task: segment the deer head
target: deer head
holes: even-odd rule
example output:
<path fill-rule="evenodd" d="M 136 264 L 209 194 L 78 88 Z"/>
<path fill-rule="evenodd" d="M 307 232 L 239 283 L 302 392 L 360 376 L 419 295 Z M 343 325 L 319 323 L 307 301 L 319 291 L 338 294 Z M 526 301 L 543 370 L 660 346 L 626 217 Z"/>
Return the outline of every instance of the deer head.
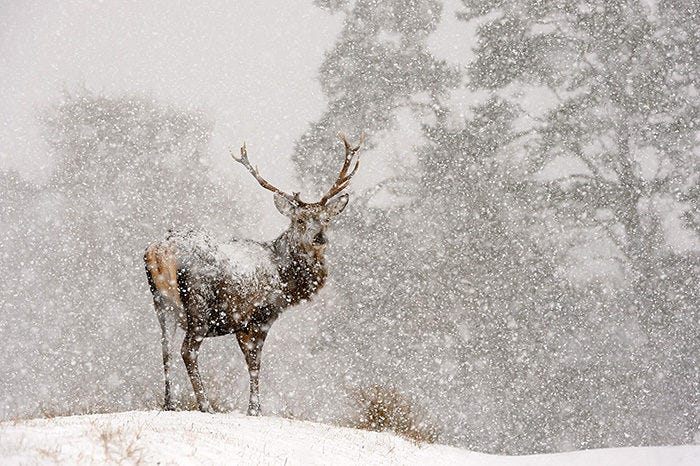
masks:
<path fill-rule="evenodd" d="M 253 167 L 248 158 L 245 143 L 240 150 L 240 155 L 231 152 L 232 157 L 249 171 L 262 187 L 274 193 L 274 203 L 278 211 L 290 219 L 291 223 L 288 232 L 290 241 L 308 251 L 317 253 L 322 253 L 327 242 L 326 233 L 330 219 L 342 212 L 348 202 L 349 197 L 346 193 L 338 196 L 349 184 L 359 167 L 359 158 L 357 154 L 363 142 L 362 136 L 358 145 L 353 147 L 347 140 L 344 134 L 339 134 L 345 148 L 345 158 L 339 174 L 335 182 L 318 202 L 305 202 L 300 199 L 299 193 L 288 194 L 277 188 L 261 177 L 257 167 Z"/>

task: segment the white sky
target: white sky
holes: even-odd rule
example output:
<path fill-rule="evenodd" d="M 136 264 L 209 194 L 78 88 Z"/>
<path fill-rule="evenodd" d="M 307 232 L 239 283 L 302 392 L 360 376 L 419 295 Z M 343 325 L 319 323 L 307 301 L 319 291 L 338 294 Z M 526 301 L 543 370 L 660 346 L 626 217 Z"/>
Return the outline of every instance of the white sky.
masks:
<path fill-rule="evenodd" d="M 0 109 L 0 163 L 3 168 L 16 168 L 27 177 L 40 181 L 51 172 L 36 122 L 36 116 L 42 107 L 60 97 L 62 89 L 70 90 L 82 85 L 93 91 L 114 95 L 132 92 L 203 110 L 216 122 L 211 149 L 216 162 L 230 166 L 226 148 L 248 141 L 250 158 L 265 166 L 265 174 L 273 180 L 281 177 L 284 185 L 291 166 L 289 159 L 294 141 L 323 110 L 325 102 L 316 77 L 325 50 L 333 45 L 341 26 L 341 16 L 332 16 L 307 1 L 257 1 L 245 0 L 209 2 L 145 1 L 44 1 L 0 1 Z M 265 163 L 273 157 L 279 157 L 279 163 Z"/>

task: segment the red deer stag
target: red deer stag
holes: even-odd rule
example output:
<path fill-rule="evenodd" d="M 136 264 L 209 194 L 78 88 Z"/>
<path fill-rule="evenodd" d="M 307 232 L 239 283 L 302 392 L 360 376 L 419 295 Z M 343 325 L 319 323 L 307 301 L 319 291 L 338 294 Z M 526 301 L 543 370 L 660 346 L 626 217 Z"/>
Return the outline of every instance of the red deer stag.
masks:
<path fill-rule="evenodd" d="M 162 333 L 162 348 L 165 379 L 164 410 L 174 410 L 171 388 L 171 378 L 176 330 L 179 325 L 185 332 L 180 351 L 201 412 L 212 412 L 199 372 L 197 360 L 200 346 L 205 338 L 231 334 L 235 334 L 246 361 L 250 380 L 248 415 L 260 415 L 258 380 L 262 347 L 270 327 L 284 309 L 311 297 L 324 285 L 328 268 L 324 256 L 328 221 L 344 209 L 348 201 L 348 194 L 334 197 L 346 188 L 359 167 L 358 151 L 363 141 L 353 148 L 341 132 L 345 150 L 345 159 L 337 179 L 320 201 L 311 203 L 303 202 L 297 193 L 290 195 L 275 187 L 260 176 L 257 167 L 252 167 L 243 144 L 239 156 L 231 152 L 232 157 L 246 168 L 262 187 L 273 192 L 276 209 L 291 220 L 289 227 L 274 241 L 264 243 L 239 239 L 218 243 L 203 232 L 188 230 L 169 231 L 165 238 L 148 246 L 144 257 L 148 279 Z"/>

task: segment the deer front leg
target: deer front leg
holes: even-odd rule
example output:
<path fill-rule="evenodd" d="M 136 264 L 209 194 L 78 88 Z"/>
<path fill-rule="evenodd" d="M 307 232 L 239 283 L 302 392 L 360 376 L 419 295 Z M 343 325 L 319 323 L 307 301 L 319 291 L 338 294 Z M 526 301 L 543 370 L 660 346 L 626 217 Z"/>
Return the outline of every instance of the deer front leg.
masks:
<path fill-rule="evenodd" d="M 259 393 L 259 384 L 258 380 L 259 376 L 261 352 L 268 332 L 269 325 L 263 326 L 255 324 L 244 330 L 237 332 L 236 336 L 245 358 L 249 374 L 250 382 L 250 394 L 247 415 L 252 416 L 258 416 L 261 414 Z"/>
<path fill-rule="evenodd" d="M 203 412 L 214 413 L 207 398 L 201 379 L 198 367 L 197 361 L 199 349 L 208 329 L 201 327 L 188 327 L 181 349 L 181 354 L 183 359 L 197 399 L 199 410 Z"/>

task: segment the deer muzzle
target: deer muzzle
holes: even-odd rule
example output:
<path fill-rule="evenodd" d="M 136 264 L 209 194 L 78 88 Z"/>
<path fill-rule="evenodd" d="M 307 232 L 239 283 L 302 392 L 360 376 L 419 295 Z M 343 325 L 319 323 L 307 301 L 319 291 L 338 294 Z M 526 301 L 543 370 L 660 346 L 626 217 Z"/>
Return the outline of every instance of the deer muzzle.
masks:
<path fill-rule="evenodd" d="M 327 239 L 325 234 L 323 232 L 319 232 L 314 238 L 313 240 L 314 244 L 319 245 L 324 245 L 327 243 Z"/>

